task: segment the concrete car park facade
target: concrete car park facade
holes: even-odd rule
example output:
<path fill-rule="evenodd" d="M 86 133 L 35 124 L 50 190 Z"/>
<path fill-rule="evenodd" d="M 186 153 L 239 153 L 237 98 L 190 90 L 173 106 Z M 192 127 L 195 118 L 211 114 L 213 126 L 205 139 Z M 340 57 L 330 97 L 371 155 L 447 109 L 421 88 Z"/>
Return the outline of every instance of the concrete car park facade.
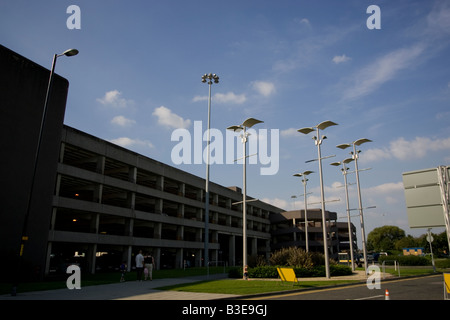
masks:
<path fill-rule="evenodd" d="M 115 265 L 125 260 L 131 267 L 134 254 L 141 250 L 154 256 L 158 268 L 182 268 L 185 263 L 192 266 L 203 265 L 205 218 L 205 180 L 176 168 L 138 154 L 70 127 L 64 125 L 61 143 L 48 244 L 48 257 L 46 273 L 54 271 L 60 262 L 73 257 L 74 252 L 91 273 L 109 266 L 99 265 L 97 261 L 107 260 L 116 254 Z M 210 261 L 236 265 L 242 258 L 242 204 L 232 204 L 242 200 L 242 194 L 238 187 L 228 188 L 210 182 L 209 250 Z M 284 210 L 260 201 L 253 201 L 247 205 L 248 243 L 249 255 L 255 254 L 267 256 L 270 251 L 270 216 Z"/>

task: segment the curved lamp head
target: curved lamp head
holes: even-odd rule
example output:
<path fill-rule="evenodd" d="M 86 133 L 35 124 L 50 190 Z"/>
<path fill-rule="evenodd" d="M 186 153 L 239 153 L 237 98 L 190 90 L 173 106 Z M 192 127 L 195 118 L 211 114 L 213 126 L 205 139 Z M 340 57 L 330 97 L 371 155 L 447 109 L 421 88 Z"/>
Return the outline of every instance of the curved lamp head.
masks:
<path fill-rule="evenodd" d="M 76 49 L 68 49 L 70 50 L 66 50 L 65 53 L 64 51 L 62 55 L 69 56 L 74 56 L 78 54 L 80 52 Z"/>
<path fill-rule="evenodd" d="M 363 139 L 359 139 L 354 142 L 353 143 L 358 146 L 364 143 L 368 142 L 372 142 L 372 140 L 365 138 L 361 138 Z"/>
<path fill-rule="evenodd" d="M 314 172 L 312 171 L 305 171 L 301 173 L 297 173 L 292 176 L 295 176 L 300 177 L 308 175 Z"/>
<path fill-rule="evenodd" d="M 249 118 L 245 120 L 242 124 L 242 126 L 249 128 L 250 128 L 256 124 L 261 123 L 263 123 L 263 121 L 258 120 L 254 118 Z"/>
<path fill-rule="evenodd" d="M 314 127 L 307 127 L 299 129 L 297 131 L 304 134 L 307 134 L 313 131 L 317 128 L 321 130 L 323 130 L 330 126 L 337 125 L 337 123 L 328 120 L 321 123 Z"/>
<path fill-rule="evenodd" d="M 336 125 L 338 124 L 331 121 L 327 120 L 328 121 L 325 121 L 321 123 L 316 126 L 318 129 L 323 130 L 330 126 Z"/>

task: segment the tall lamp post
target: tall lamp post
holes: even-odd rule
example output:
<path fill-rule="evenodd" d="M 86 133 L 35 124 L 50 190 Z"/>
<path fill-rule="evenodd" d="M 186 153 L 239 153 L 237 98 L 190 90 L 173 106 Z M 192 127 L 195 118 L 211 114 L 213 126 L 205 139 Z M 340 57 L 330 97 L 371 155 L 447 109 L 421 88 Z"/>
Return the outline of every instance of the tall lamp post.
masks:
<path fill-rule="evenodd" d="M 350 257 L 352 269 L 352 271 L 355 271 L 354 249 L 353 246 L 353 234 L 351 226 L 350 210 L 349 205 L 348 187 L 347 178 L 348 169 L 350 169 L 345 166 L 350 162 L 354 160 L 352 158 L 348 158 L 340 162 L 335 162 L 330 164 L 334 166 L 338 166 L 342 165 L 342 169 L 341 170 L 343 174 L 344 178 L 344 183 L 346 199 L 346 207 L 348 226 L 350 248 Z"/>
<path fill-rule="evenodd" d="M 367 266 L 368 268 L 367 259 L 367 253 L 364 222 L 363 214 L 363 210 L 361 196 L 359 177 L 358 162 L 358 155 L 361 151 L 357 151 L 355 147 L 367 142 L 371 142 L 373 141 L 365 138 L 362 138 L 350 143 L 338 145 L 337 148 L 344 149 L 353 146 L 353 153 L 351 151 L 352 159 L 355 163 L 355 169 L 358 197 L 359 210 L 360 214 L 361 234 L 363 251 L 365 271 L 367 275 Z"/>
<path fill-rule="evenodd" d="M 204 257 L 205 265 L 207 268 L 207 272 L 209 276 L 209 182 L 210 160 L 210 125 L 211 103 L 211 89 L 212 83 L 219 83 L 219 77 L 215 74 L 210 73 L 202 75 L 202 83 L 208 83 L 209 87 L 208 110 L 207 149 L 206 177 L 205 192 L 205 236 Z"/>
<path fill-rule="evenodd" d="M 247 159 L 246 150 L 246 146 L 247 138 L 249 134 L 246 130 L 250 128 L 256 124 L 264 122 L 253 118 L 248 118 L 240 125 L 236 125 L 228 127 L 227 129 L 236 132 L 242 131 L 241 135 L 241 140 L 243 144 L 243 202 L 242 200 L 243 206 L 243 218 L 242 216 L 243 222 L 243 273 L 247 264 L 247 227 L 246 204 L 246 157 Z"/>
<path fill-rule="evenodd" d="M 18 268 L 15 272 L 20 272 L 21 262 L 24 251 L 26 241 L 28 241 L 28 222 L 30 213 L 36 174 L 37 170 L 38 160 L 40 152 L 43 134 L 44 127 L 46 118 L 48 106 L 51 94 L 53 84 L 54 72 L 56 64 L 57 58 L 61 56 L 68 56 L 68 57 L 77 55 L 80 52 L 76 49 L 69 49 L 60 54 L 54 54 L 50 75 L 47 88 L 43 110 L 41 119 L 36 150 L 34 157 L 34 161 L 31 181 L 30 190 L 28 194 L 27 206 L 23 224 L 20 245 L 19 253 Z M 13 287 L 12 293 L 15 297 L 16 293 L 18 279 L 15 279 L 15 283 Z"/>
<path fill-rule="evenodd" d="M 304 134 L 308 134 L 311 132 L 316 131 L 316 135 L 313 138 L 318 149 L 319 172 L 320 176 L 321 199 L 322 215 L 323 240 L 324 242 L 324 251 L 325 261 L 326 277 L 330 278 L 329 258 L 328 249 L 328 238 L 326 222 L 325 210 L 324 189 L 323 182 L 321 149 L 321 145 L 326 136 L 320 136 L 320 130 L 324 130 L 330 126 L 337 125 L 337 124 L 331 121 L 327 120 L 327 121 L 322 122 L 314 127 L 307 127 L 299 129 L 297 131 Z"/>
<path fill-rule="evenodd" d="M 306 187 L 308 179 L 305 177 L 312 173 L 314 172 L 312 171 L 303 171 L 305 172 L 294 174 L 293 176 L 299 177 L 303 177 L 302 181 L 304 188 L 304 207 L 305 219 L 304 217 L 305 223 L 305 242 L 306 252 L 309 252 L 308 230 L 307 208 L 307 198 Z"/>

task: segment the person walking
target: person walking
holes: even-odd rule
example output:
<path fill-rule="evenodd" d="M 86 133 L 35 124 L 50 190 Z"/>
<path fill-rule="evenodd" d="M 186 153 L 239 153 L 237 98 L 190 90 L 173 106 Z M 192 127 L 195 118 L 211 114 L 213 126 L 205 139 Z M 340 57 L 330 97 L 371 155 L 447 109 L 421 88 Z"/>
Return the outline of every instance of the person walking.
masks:
<path fill-rule="evenodd" d="M 124 282 L 125 280 L 125 276 L 127 265 L 126 266 L 126 261 L 123 261 L 121 265 L 120 264 L 120 269 L 121 275 L 120 282 Z"/>
<path fill-rule="evenodd" d="M 148 276 L 151 282 L 152 280 L 152 272 L 154 265 L 154 259 L 152 255 L 151 254 L 147 254 L 144 259 L 145 268 L 144 271 L 147 270 L 147 272 L 145 272 L 145 279 L 146 281 Z"/>
<path fill-rule="evenodd" d="M 144 267 L 144 257 L 142 254 L 142 250 L 140 250 L 138 254 L 137 254 L 135 259 L 136 263 L 137 279 L 137 281 L 142 281 L 142 275 Z"/>

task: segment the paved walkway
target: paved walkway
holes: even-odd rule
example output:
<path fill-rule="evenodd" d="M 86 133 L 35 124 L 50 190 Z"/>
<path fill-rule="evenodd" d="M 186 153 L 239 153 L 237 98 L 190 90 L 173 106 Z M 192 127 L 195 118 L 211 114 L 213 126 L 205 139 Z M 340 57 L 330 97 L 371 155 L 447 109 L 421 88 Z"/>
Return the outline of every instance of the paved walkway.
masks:
<path fill-rule="evenodd" d="M 0 295 L 0 300 L 116 300 L 210 300 L 235 297 L 234 295 L 199 293 L 171 291 L 155 290 L 155 288 L 179 284 L 191 283 L 208 279 L 212 280 L 217 279 L 226 278 L 227 274 L 216 275 L 178 278 L 156 279 L 152 281 L 128 281 L 120 283 L 90 286 L 85 286 L 78 290 L 60 289 L 19 293 L 15 296 L 7 295 Z"/>
<path fill-rule="evenodd" d="M 227 278 L 227 274 L 216 275 L 180 278 L 156 279 L 152 281 L 129 281 L 120 283 L 82 287 L 78 290 L 61 289 L 53 290 L 18 293 L 17 296 L 5 295 L 0 295 L 0 300 L 210 300 L 239 297 L 239 295 L 185 292 L 157 290 L 155 288 L 178 284 L 191 283 L 208 279 L 211 280 Z M 343 279 L 364 281 L 366 279 L 364 271 L 356 271 L 352 276 L 332 277 L 331 280 L 339 280 Z M 322 280 L 326 280 L 326 278 L 299 278 L 300 282 L 313 280 L 317 281 Z M 256 279 L 251 279 L 251 281 L 256 281 Z"/>

